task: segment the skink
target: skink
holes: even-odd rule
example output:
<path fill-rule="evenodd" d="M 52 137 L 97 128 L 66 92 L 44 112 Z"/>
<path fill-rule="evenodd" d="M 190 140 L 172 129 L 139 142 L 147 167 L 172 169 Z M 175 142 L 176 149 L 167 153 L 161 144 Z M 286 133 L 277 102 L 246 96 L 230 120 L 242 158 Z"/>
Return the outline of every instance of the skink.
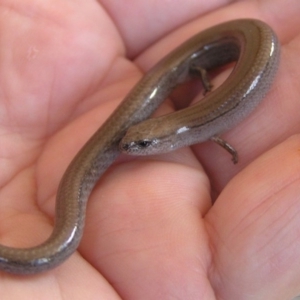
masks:
<path fill-rule="evenodd" d="M 60 264 L 76 250 L 82 237 L 85 220 L 86 203 L 92 190 L 99 178 L 112 163 L 121 151 L 136 152 L 140 154 L 163 152 L 209 139 L 232 127 L 248 115 L 262 99 L 270 87 L 278 66 L 279 56 L 279 44 L 276 36 L 269 26 L 258 20 L 245 19 L 232 21 L 212 27 L 193 37 L 165 57 L 140 80 L 110 117 L 82 148 L 72 161 L 62 178 L 57 194 L 55 224 L 51 236 L 42 244 L 31 248 L 21 249 L 0 245 L 0 269 L 11 273 L 30 274 L 48 270 Z M 233 61 L 237 61 L 235 68 L 225 83 L 205 97 L 204 101 L 178 112 L 156 119 L 146 120 L 178 84 L 190 78 L 197 70 L 208 70 Z"/>
<path fill-rule="evenodd" d="M 221 145 L 233 155 L 233 161 L 237 163 L 237 154 L 231 146 L 220 138 L 219 134 L 231 128 L 246 117 L 257 105 L 263 98 L 270 86 L 277 69 L 279 60 L 279 45 L 276 37 L 269 27 L 265 24 L 256 20 L 238 20 L 216 26 L 197 35 L 185 43 L 167 57 L 147 76 L 151 86 L 152 97 L 157 98 L 162 94 L 166 97 L 165 90 L 168 89 L 167 93 L 182 80 L 195 76 L 201 77 L 205 90 L 209 91 L 210 87 L 204 72 L 224 64 L 237 61 L 235 68 L 226 82 L 213 92 L 208 93 L 206 97 L 198 103 L 189 107 L 161 117 L 148 119 L 130 127 L 120 143 L 120 147 L 123 153 L 138 155 L 147 155 L 168 152 L 182 147 L 191 145 L 211 139 Z M 168 68 L 168 74 L 164 74 L 164 70 Z"/>

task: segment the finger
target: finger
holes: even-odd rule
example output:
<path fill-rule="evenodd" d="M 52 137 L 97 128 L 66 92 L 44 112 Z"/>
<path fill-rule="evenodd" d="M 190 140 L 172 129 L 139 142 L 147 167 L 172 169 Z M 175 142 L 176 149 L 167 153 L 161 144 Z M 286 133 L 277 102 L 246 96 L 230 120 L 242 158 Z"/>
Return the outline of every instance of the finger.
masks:
<path fill-rule="evenodd" d="M 300 181 L 299 171 L 300 165 L 299 155 L 300 137 L 297 135 L 280 144 L 257 159 L 234 178 L 224 190 L 206 217 L 213 253 L 213 263 L 211 279 L 218 295 L 223 299 L 290 299 L 300 293 L 300 265 L 299 261 L 300 249 L 299 217 L 300 205 L 299 191 Z"/>
<path fill-rule="evenodd" d="M 101 3 L 109 13 L 120 31 L 127 48 L 129 56 L 133 57 L 141 51 L 166 34 L 190 20 L 228 3 L 233 2 L 228 0 L 216 0 L 207 2 L 195 1 L 185 1 L 183 6 L 181 2 L 165 2 L 149 1 L 145 2 L 137 1 L 131 1 L 130 5 L 125 2 L 101 0 Z M 144 33 L 146 29 L 147 34 Z"/>

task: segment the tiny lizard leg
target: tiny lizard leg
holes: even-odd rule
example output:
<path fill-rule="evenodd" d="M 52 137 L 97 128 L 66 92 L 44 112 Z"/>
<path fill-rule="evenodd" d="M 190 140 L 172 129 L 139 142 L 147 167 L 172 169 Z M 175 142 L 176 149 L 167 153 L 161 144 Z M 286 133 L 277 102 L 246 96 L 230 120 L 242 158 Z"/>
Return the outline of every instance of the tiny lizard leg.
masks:
<path fill-rule="evenodd" d="M 211 140 L 219 145 L 232 155 L 232 160 L 235 165 L 238 161 L 238 154 L 236 150 L 228 143 L 224 140 L 218 136 L 213 136 L 211 139 Z"/>
<path fill-rule="evenodd" d="M 204 95 L 212 90 L 213 85 L 211 83 L 207 72 L 206 69 L 203 68 L 199 66 L 192 66 L 190 70 L 191 74 L 195 75 L 199 77 L 200 77 L 201 82 L 204 88 Z"/>

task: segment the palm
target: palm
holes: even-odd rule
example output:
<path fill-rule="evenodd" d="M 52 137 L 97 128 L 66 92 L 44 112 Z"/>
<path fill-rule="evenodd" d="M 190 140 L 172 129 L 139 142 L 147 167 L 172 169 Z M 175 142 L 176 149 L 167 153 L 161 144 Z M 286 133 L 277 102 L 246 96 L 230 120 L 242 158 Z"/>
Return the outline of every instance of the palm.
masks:
<path fill-rule="evenodd" d="M 227 139 L 238 148 L 241 159 L 239 166 L 233 166 L 227 154 L 211 143 L 195 147 L 193 152 L 186 148 L 168 155 L 123 162 L 111 168 L 100 181 L 89 202 L 85 234 L 78 252 L 59 268 L 41 275 L 27 277 L 27 291 L 23 279 L 2 273 L 2 282 L 7 275 L 10 283 L 0 294 L 16 298 L 22 282 L 20 298 L 33 293 L 39 298 L 71 298 L 119 299 L 118 294 L 125 299 L 288 299 L 299 292 L 299 251 L 298 216 L 297 152 L 299 141 L 298 137 L 279 143 L 299 130 L 296 84 L 284 101 L 286 106 L 280 106 L 288 84 L 298 76 L 297 62 L 288 65 L 297 51 L 298 16 L 300 8 L 296 0 L 279 24 L 270 16 L 264 18 L 280 35 L 281 40 L 293 47 L 283 48 L 282 62 L 274 88 L 256 112 L 242 124 L 227 135 Z M 249 16 L 244 13 L 252 6 L 251 2 L 242 2 L 228 8 L 223 8 L 187 25 L 151 48 L 148 47 L 159 37 L 204 11 L 199 3 L 196 10 L 187 0 L 184 12 L 178 6 L 178 16 L 171 18 L 168 4 L 157 11 L 157 7 L 113 7 L 113 1 L 105 9 L 92 1 L 40 5 L 15 1 L 15 6 L 2 6 L 3 17 L 1 31 L 2 42 L 1 63 L 2 92 L 1 111 L 1 163 L 2 167 L 0 213 L 1 242 L 15 246 L 30 246 L 42 242 L 51 231 L 54 214 L 55 193 L 62 174 L 71 159 L 87 139 L 102 123 L 142 74 L 139 69 L 146 70 L 170 49 L 193 33 L 228 18 L 225 14 L 232 13 L 239 17 L 258 17 L 258 7 Z M 210 187 L 199 162 L 204 162 L 216 196 L 220 193 L 215 205 L 211 208 Z M 282 13 L 285 0 L 262 1 L 265 7 Z M 152 16 L 165 21 L 158 27 Z M 124 52 L 135 58 L 135 63 L 124 57 Z M 106 11 L 110 12 L 118 27 L 113 24 Z M 266 151 L 266 153 L 245 168 L 252 161 Z M 60 284 L 53 287 L 53 277 Z M 41 289 L 36 280 L 44 283 Z M 144 49 L 143 55 L 136 55 Z M 140 25 L 133 24 L 139 19 Z M 245 169 L 231 180 L 243 168 Z"/>

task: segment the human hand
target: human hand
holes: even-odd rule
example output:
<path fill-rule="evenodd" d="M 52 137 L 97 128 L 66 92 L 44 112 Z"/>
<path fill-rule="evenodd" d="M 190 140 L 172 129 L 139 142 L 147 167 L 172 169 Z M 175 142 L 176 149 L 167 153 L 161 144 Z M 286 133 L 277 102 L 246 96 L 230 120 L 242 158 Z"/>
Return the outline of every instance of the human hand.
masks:
<path fill-rule="evenodd" d="M 143 73 L 173 48 L 195 33 L 213 25 L 234 18 L 259 18 L 268 23 L 278 34 L 282 44 L 282 57 L 278 75 L 272 89 L 260 106 L 249 118 L 224 136 L 239 151 L 240 163 L 234 167 L 227 153 L 211 142 L 165 155 L 135 159 L 123 158 L 104 175 L 94 191 L 88 204 L 86 230 L 78 252 L 58 268 L 46 273 L 23 278 L 2 273 L 2 285 L 1 294 L 3 298 L 23 298 L 32 295 L 40 299 L 66 298 L 79 299 L 232 299 L 289 299 L 299 293 L 299 222 L 297 216 L 299 190 L 297 149 L 300 141 L 296 134 L 300 126 L 297 106 L 299 93 L 294 82 L 299 72 L 297 67 L 299 38 L 298 19 L 300 8 L 298 1 L 242 1 L 227 5 L 219 1 L 205 5 L 187 0 L 182 8 L 182 3 L 152 2 L 123 3 L 111 1 L 76 3 L 41 1 L 7 1 L 2 7 L 2 49 L 0 59 L 2 63 L 1 142 L 1 243 L 18 247 L 31 246 L 42 242 L 51 232 L 57 186 L 68 163 L 92 133 L 100 126 Z M 217 202 L 212 207 L 207 173 Z M 171 105 L 167 102 L 160 111 L 171 111 Z M 199 162 L 204 163 L 205 173 Z"/>

